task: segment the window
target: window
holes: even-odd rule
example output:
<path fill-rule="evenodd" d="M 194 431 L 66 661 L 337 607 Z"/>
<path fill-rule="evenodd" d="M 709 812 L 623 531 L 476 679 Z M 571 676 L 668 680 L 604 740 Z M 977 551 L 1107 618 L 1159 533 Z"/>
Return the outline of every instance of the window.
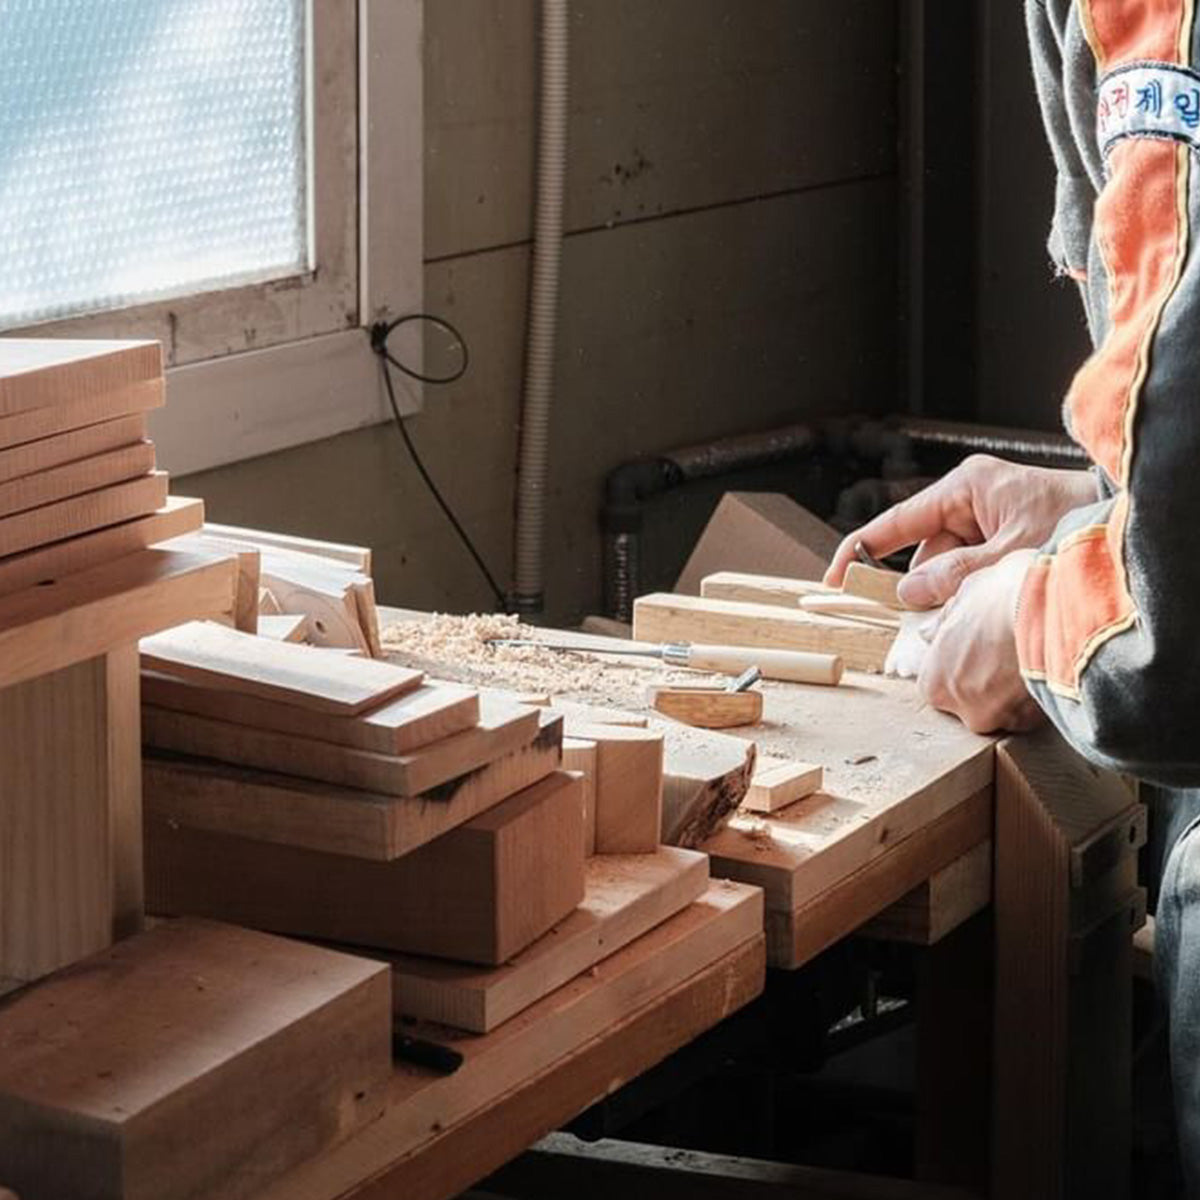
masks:
<path fill-rule="evenodd" d="M 41 336 L 158 338 L 169 368 L 168 409 L 155 423 L 161 458 L 176 473 L 256 454 L 385 417 L 363 327 L 377 316 L 419 309 L 421 245 L 421 0 L 0 0 L 0 331 Z"/>

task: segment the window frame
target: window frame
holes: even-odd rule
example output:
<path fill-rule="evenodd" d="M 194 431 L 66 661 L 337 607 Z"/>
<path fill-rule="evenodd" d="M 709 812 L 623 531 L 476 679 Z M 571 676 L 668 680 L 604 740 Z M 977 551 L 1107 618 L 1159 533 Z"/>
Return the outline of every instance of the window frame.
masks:
<path fill-rule="evenodd" d="M 7 330 L 6 336 L 159 339 L 168 371 L 167 406 L 152 415 L 151 428 L 161 465 L 177 475 L 234 462 L 387 419 L 390 413 L 364 329 L 377 319 L 420 310 L 423 288 L 423 207 L 422 0 L 308 0 L 309 178 L 311 270 L 281 278 Z M 398 388 L 402 411 L 417 411 L 422 403 L 419 387 Z"/>

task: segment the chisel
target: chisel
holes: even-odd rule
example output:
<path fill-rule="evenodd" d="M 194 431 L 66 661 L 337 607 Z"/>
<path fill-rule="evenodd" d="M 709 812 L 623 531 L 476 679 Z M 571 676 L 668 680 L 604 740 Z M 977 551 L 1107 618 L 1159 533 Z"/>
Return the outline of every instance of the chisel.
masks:
<path fill-rule="evenodd" d="M 530 639 L 494 639 L 487 644 L 498 647 L 535 648 L 593 654 L 616 654 L 655 658 L 670 666 L 724 674 L 739 675 L 750 667 L 758 667 L 763 678 L 832 686 L 840 682 L 843 671 L 842 659 L 834 655 L 795 651 L 699 644 L 671 643 L 655 646 L 632 644 L 627 648 L 617 646 L 600 648 L 593 644 L 557 642 L 549 644 Z"/>

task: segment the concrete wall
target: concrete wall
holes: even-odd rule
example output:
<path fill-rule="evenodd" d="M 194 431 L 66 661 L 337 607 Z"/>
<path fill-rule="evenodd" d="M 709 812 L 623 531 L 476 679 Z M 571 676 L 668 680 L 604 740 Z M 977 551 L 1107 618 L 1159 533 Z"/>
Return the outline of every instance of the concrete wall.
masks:
<path fill-rule="evenodd" d="M 895 112 L 896 31 L 893 5 L 860 0 L 574 0 L 571 152 L 548 561 L 548 615 L 560 621 L 596 609 L 600 590 L 597 516 L 603 478 L 612 466 L 642 453 L 827 412 L 893 408 L 895 361 Z M 536 26 L 534 0 L 431 0 L 426 6 L 426 305 L 461 327 L 471 347 L 472 370 L 454 386 L 427 389 L 425 411 L 410 421 L 410 431 L 447 496 L 504 585 L 508 584 L 531 217 Z M 379 596 L 389 602 L 454 610 L 491 607 L 490 595 L 411 469 L 395 431 L 383 426 L 178 481 L 177 491 L 205 496 L 212 517 L 374 545 Z"/>

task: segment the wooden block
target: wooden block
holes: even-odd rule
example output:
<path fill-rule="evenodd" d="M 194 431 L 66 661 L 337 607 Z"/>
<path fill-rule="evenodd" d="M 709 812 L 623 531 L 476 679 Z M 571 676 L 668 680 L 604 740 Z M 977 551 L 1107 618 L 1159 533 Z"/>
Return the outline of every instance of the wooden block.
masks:
<path fill-rule="evenodd" d="M 393 960 L 394 1007 L 397 1014 L 486 1034 L 699 899 L 708 888 L 708 859 L 698 852 L 662 847 L 654 855 L 604 856 L 592 859 L 587 866 L 585 894 L 582 904 L 565 920 L 505 965 L 484 972 L 474 967 L 430 959 L 404 957 Z"/>
<path fill-rule="evenodd" d="M 557 772 L 404 857 L 388 862 L 376 862 L 185 828 L 149 816 L 146 822 L 147 908 L 155 913 L 209 916 L 257 928 L 349 944 L 491 964 L 508 961 L 569 914 L 582 901 L 584 888 L 582 788 L 577 777 Z"/>
<path fill-rule="evenodd" d="M 144 413 L 133 413 L 10 448 L 0 450 L 0 484 L 7 484 L 16 479 L 133 445 L 146 439 L 147 421 Z"/>
<path fill-rule="evenodd" d="M 722 571 L 706 576 L 701 582 L 700 594 L 703 598 L 775 605 L 791 609 L 799 607 L 801 598 L 811 595 L 836 595 L 836 592 L 818 581 L 729 571 Z"/>
<path fill-rule="evenodd" d="M 143 414 L 161 407 L 165 400 L 165 381 L 161 378 L 144 381 L 111 391 L 45 408 L 31 409 L 9 416 L 0 416 L 0 448 L 7 449 L 134 414 Z"/>
<path fill-rule="evenodd" d="M 563 740 L 562 765 L 564 769 L 577 773 L 581 776 L 583 791 L 585 855 L 589 857 L 595 854 L 596 826 L 596 790 L 599 752 L 596 743 L 585 739 L 570 737 Z"/>
<path fill-rule="evenodd" d="M 143 699 L 156 707 L 343 745 L 390 755 L 405 754 L 477 726 L 480 713 L 479 695 L 475 690 L 456 684 L 430 682 L 357 717 L 333 716 L 239 692 L 184 681 L 155 671 L 143 670 Z"/>
<path fill-rule="evenodd" d="M 164 506 L 149 515 L 0 559 L 0 596 L 58 579 L 64 575 L 98 565 L 153 546 L 199 527 L 203 519 L 203 501 L 169 496 Z"/>
<path fill-rule="evenodd" d="M 74 1200 L 193 1200 L 239 1200 L 253 1195 L 282 1172 L 337 1144 L 381 1114 L 390 1067 L 391 1013 L 387 969 L 363 959 L 231 927 L 184 920 L 135 936 L 9 1001 L 0 1012 L 0 1174 L 30 1197 L 70 1197 Z"/>
<path fill-rule="evenodd" d="M 535 1140 L 566 1113 L 579 1112 L 610 1092 L 614 1079 L 633 1078 L 761 994 L 765 978 L 761 934 L 761 901 L 754 889 L 712 885 L 701 900 L 489 1034 L 467 1038 L 437 1025 L 417 1023 L 413 1036 L 445 1040 L 464 1056 L 463 1066 L 449 1076 L 409 1069 L 397 1070 L 386 1115 L 352 1141 L 280 1179 L 260 1200 L 334 1200 L 352 1192 L 369 1178 L 378 1192 L 428 1200 L 457 1194 Z M 430 1112 L 436 1114 L 438 1130 L 431 1130 Z"/>
<path fill-rule="evenodd" d="M 900 611 L 868 598 L 834 593 L 829 595 L 817 594 L 802 597 L 799 606 L 805 612 L 871 624 L 898 631 L 900 624 Z"/>
<path fill-rule="evenodd" d="M 661 733 L 628 727 L 586 724 L 567 720 L 566 736 L 593 742 L 597 746 L 595 809 L 595 854 L 653 853 L 661 843 L 663 776 L 663 738 Z"/>
<path fill-rule="evenodd" d="M 484 700 L 477 726 L 403 755 L 385 755 L 306 738 L 143 705 L 142 722 L 145 743 L 163 750 L 394 795 L 409 796 L 424 794 L 532 741 L 539 729 L 539 709 L 495 704 Z"/>
<path fill-rule="evenodd" d="M 668 844 L 698 848 L 728 821 L 743 799 L 749 787 L 757 756 L 755 743 L 716 732 L 688 729 L 666 729 L 665 740 L 662 840 Z"/>
<path fill-rule="evenodd" d="M 270 615 L 264 616 L 260 614 L 257 618 L 257 632 L 259 636 L 290 643 L 304 643 L 309 619 L 303 615 L 287 614 Z"/>
<path fill-rule="evenodd" d="M 161 346 L 158 342 L 9 338 L 0 339 L 0 416 L 74 402 L 162 376 Z"/>
<path fill-rule="evenodd" d="M 898 599 L 897 586 L 902 576 L 899 572 L 872 567 L 864 563 L 852 562 L 847 567 L 842 586 L 843 594 L 873 600 L 892 609 L 903 609 L 907 607 Z"/>
<path fill-rule="evenodd" d="M 752 779 L 741 807 L 753 812 L 772 813 L 818 791 L 822 787 L 824 773 L 823 766 L 760 755 Z"/>
<path fill-rule="evenodd" d="M 50 584 L 0 598 L 0 688 L 100 655 L 146 635 L 196 617 L 228 611 L 232 602 L 235 564 L 229 559 L 215 559 L 151 549 L 66 576 Z"/>
<path fill-rule="evenodd" d="M 730 692 L 720 687 L 661 686 L 652 689 L 652 704 L 656 711 L 690 726 L 712 729 L 723 729 L 756 724 L 761 720 L 763 709 L 763 694 L 759 691 Z"/>
<path fill-rule="evenodd" d="M 146 811 L 168 823 L 347 856 L 387 861 L 400 857 L 463 824 L 558 769 L 562 755 L 562 720 L 543 713 L 538 734 L 531 742 L 424 795 L 412 797 L 387 796 L 179 756 L 148 754 L 143 763 Z"/>
<path fill-rule="evenodd" d="M 153 442 L 142 441 L 87 458 L 53 467 L 0 484 L 0 517 L 35 509 L 149 474 L 156 464 Z"/>
<path fill-rule="evenodd" d="M 234 627 L 242 633 L 258 634 L 261 572 L 260 554 L 257 548 L 196 532 L 173 540 L 168 544 L 168 548 L 191 552 L 227 555 L 236 558 L 238 564 L 237 591 L 233 616 Z"/>
<path fill-rule="evenodd" d="M 283 550 L 331 560 L 345 564 L 368 576 L 372 574 L 372 552 L 369 548 L 340 543 L 336 543 L 269 531 L 211 523 L 206 523 L 205 532 L 215 536 L 254 544 L 264 548 Z"/>
<path fill-rule="evenodd" d="M 614 725 L 635 728 L 645 728 L 648 722 L 645 714 L 610 707 L 587 704 L 552 697 L 549 705 L 571 722 L 600 725 Z"/>
<path fill-rule="evenodd" d="M 930 878 L 880 913 L 860 929 L 860 934 L 875 939 L 927 946 L 935 944 L 990 904 L 992 893 L 992 868 L 993 846 L 989 838 L 947 866 L 933 873 Z"/>
<path fill-rule="evenodd" d="M 798 578 L 820 579 L 842 540 L 835 530 L 787 497 L 779 494 L 732 492 L 723 496 L 676 584 L 676 592 L 694 596 L 699 595 L 702 578 L 720 571 L 759 573 Z"/>
<path fill-rule="evenodd" d="M 423 680 L 422 673 L 385 663 L 319 656 L 311 648 L 259 638 L 208 623 L 193 622 L 141 643 L 142 665 L 182 679 L 219 686 L 230 691 L 338 716 L 353 716 L 415 689 Z"/>
<path fill-rule="evenodd" d="M 96 952 L 141 927 L 143 908 L 141 837 L 140 740 L 137 718 L 137 662 L 132 645 L 0 690 L 0 861 L 0 976 L 28 982 Z"/>
<path fill-rule="evenodd" d="M 314 645 L 338 648 L 356 648 L 368 654 L 377 655 L 381 652 L 372 581 L 369 577 L 343 563 L 307 554 L 260 546 L 263 582 L 283 611 L 301 613 L 310 617 L 309 636 Z"/>
<path fill-rule="evenodd" d="M 634 610 L 635 638 L 655 642 L 689 642 L 809 651 L 840 656 L 851 670 L 881 672 L 896 633 L 892 630 L 771 606 L 676 595 L 656 594 L 638 598 Z"/>
<path fill-rule="evenodd" d="M 11 555 L 149 515 L 165 506 L 168 486 L 166 473 L 156 472 L 141 477 L 19 513 L 0 518 L 0 557 Z"/>

